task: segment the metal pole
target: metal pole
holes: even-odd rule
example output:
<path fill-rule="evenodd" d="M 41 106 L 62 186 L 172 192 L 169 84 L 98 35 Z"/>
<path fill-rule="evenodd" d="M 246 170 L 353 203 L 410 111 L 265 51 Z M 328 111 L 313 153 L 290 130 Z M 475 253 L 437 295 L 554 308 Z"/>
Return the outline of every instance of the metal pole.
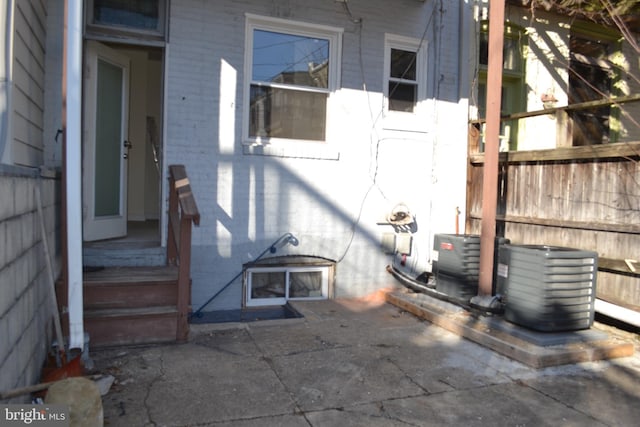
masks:
<path fill-rule="evenodd" d="M 69 348 L 83 348 L 84 344 L 82 256 L 82 215 L 81 208 L 82 204 L 81 189 L 81 128 L 82 40 L 82 2 L 78 0 L 66 0 L 65 5 L 65 25 L 63 98 L 64 108 L 63 117 L 65 156 L 64 184 L 65 189 L 66 236 L 67 264 L 66 268 L 68 285 Z"/>
<path fill-rule="evenodd" d="M 502 79 L 503 59 L 504 21 L 505 0 L 489 0 L 489 35 L 488 58 L 486 120 L 485 145 L 485 160 L 483 174 L 483 193 L 482 208 L 479 285 L 478 296 L 491 296 L 492 290 L 495 239 L 496 235 L 496 221 L 497 199 L 499 145 Z"/>

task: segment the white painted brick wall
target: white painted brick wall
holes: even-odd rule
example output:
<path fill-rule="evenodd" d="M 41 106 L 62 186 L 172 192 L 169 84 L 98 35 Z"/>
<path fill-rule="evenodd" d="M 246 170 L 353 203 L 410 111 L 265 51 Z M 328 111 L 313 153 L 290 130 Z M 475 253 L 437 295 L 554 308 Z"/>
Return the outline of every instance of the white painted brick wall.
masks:
<path fill-rule="evenodd" d="M 0 305 L 0 385 L 0 389 L 5 390 L 38 382 L 40 373 L 51 339 L 51 318 L 50 291 L 51 287 L 46 270 L 45 258 L 34 194 L 37 178 L 25 176 L 9 176 L 0 174 L 0 194 L 3 198 L 0 219 Z M 47 227 L 50 237 L 50 248 L 53 252 L 54 270 L 60 271 L 60 255 L 55 252 L 57 247 L 54 238 L 58 235 L 53 226 L 59 224 L 59 181 L 45 179 L 41 182 L 43 186 L 42 195 L 47 207 L 45 211 Z M 9 205 L 11 209 L 4 208 Z"/>
<path fill-rule="evenodd" d="M 453 232 L 453 207 L 465 208 L 466 134 L 467 100 L 459 98 L 458 14 L 459 2 L 447 2 L 442 14 L 431 1 L 399 0 L 350 0 L 349 6 L 354 16 L 362 19 L 362 30 L 345 15 L 342 4 L 331 1 L 233 1 L 207 2 L 188 0 L 172 3 L 170 22 L 171 41 L 168 53 L 167 163 L 185 163 L 202 217 L 200 228 L 195 228 L 192 266 L 194 307 L 205 301 L 241 270 L 243 264 L 263 251 L 281 234 L 291 231 L 300 239 L 299 247 L 284 249 L 290 253 L 321 256 L 340 261 L 337 270 L 337 296 L 356 296 L 370 293 L 393 282 L 384 267 L 392 261 L 380 249 L 381 236 L 392 228 L 376 224 L 399 202 L 407 203 L 419 219 L 419 232 L 414 236 L 420 247 L 411 261 L 427 269 L 433 232 Z M 334 96 L 330 116 L 330 144 L 340 152 L 340 161 L 242 155 L 242 122 L 244 79 L 245 12 L 343 28 L 342 83 Z M 427 123 L 430 133 L 387 133 L 379 116 L 382 103 L 384 44 L 385 32 L 419 39 L 424 35 L 429 44 L 429 91 L 441 99 L 428 101 L 428 113 L 420 119 Z M 223 61 L 236 73 L 235 120 L 220 120 L 220 75 Z M 237 281 L 207 309 L 241 307 L 241 281 Z M 235 135 L 234 149 L 222 151 L 217 141 L 220 133 Z"/>

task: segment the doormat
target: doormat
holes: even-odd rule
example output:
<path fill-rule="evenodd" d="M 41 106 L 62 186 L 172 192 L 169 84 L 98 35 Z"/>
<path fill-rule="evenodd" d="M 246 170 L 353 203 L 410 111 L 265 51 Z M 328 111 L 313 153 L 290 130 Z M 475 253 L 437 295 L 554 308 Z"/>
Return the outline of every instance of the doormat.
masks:
<path fill-rule="evenodd" d="M 207 312 L 201 312 L 195 315 L 191 316 L 189 322 L 193 324 L 224 323 L 229 322 L 250 322 L 264 320 L 291 319 L 305 317 L 291 306 L 287 304 L 283 306 L 275 306 L 229 310 L 222 310 Z"/>

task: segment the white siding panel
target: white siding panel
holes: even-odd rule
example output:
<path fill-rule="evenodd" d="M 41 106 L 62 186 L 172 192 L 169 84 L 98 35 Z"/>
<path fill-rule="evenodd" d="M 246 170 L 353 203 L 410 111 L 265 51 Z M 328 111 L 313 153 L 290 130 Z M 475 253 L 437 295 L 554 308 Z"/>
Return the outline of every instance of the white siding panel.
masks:
<path fill-rule="evenodd" d="M 14 144 L 12 156 L 13 158 L 13 163 L 16 165 L 28 167 L 36 167 L 35 165 L 42 164 L 42 150 L 37 149 L 33 147 L 22 143 L 17 142 Z"/>
<path fill-rule="evenodd" d="M 26 1 L 22 0 L 16 2 L 15 27 L 18 34 L 26 41 L 28 45 L 33 46 L 35 51 L 39 49 L 34 48 L 38 45 L 40 51 L 44 52 L 46 33 L 45 26 L 46 16 L 45 11 L 39 0 Z"/>
<path fill-rule="evenodd" d="M 39 166 L 43 161 L 43 136 L 44 86 L 45 38 L 46 34 L 44 24 L 46 17 L 44 4 L 38 0 L 17 2 L 14 25 L 15 29 L 13 53 L 14 52 L 12 103 L 13 115 L 13 141 L 12 153 L 13 163 L 32 167 Z"/>
<path fill-rule="evenodd" d="M 45 53 L 44 44 L 44 38 L 45 34 L 40 22 L 33 14 L 29 14 L 28 17 L 18 11 L 15 15 L 14 59 L 24 64 L 25 67 L 33 72 L 37 70 L 44 71 L 44 66 Z"/>
<path fill-rule="evenodd" d="M 14 87 L 22 93 L 34 106 L 32 113 L 37 113 L 41 115 L 44 101 L 44 88 L 41 86 L 42 80 L 35 80 L 33 74 L 30 74 L 21 64 L 17 63 L 14 68 L 13 79 Z M 38 77 L 44 77 L 43 73 L 34 73 L 42 75 Z"/>
<path fill-rule="evenodd" d="M 15 88 L 13 94 L 13 98 L 15 118 L 19 123 L 22 119 L 29 128 L 20 132 L 14 131 L 14 139 L 20 140 L 35 146 L 41 146 L 42 136 L 42 130 L 43 116 L 41 106 L 36 104 L 19 88 Z M 22 124 L 18 123 L 13 125 L 18 127 Z"/>

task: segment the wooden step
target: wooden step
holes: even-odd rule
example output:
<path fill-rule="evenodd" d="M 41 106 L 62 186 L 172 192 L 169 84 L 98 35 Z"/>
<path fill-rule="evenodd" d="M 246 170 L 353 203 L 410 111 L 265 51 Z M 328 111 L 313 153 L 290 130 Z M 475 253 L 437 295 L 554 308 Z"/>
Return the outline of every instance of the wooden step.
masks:
<path fill-rule="evenodd" d="M 85 310 L 95 309 L 138 308 L 175 305 L 177 296 L 177 283 L 178 271 L 176 267 L 168 267 L 113 267 L 85 273 L 83 279 L 83 297 Z"/>
<path fill-rule="evenodd" d="M 178 313 L 177 306 L 177 287 L 178 271 L 177 267 L 112 267 L 87 271 L 83 275 L 83 290 L 85 330 L 89 333 L 91 345 L 96 347 L 143 344 L 175 341 L 177 336 Z"/>
<path fill-rule="evenodd" d="M 166 265 L 166 248 L 160 246 L 154 242 L 150 244 L 146 243 L 132 242 L 131 243 L 125 242 L 121 243 L 109 241 L 105 242 L 85 242 L 83 249 L 83 266 L 101 266 L 105 267 L 122 266 L 162 266 Z"/>
<path fill-rule="evenodd" d="M 129 345 L 168 342 L 176 341 L 178 312 L 175 306 L 159 306 L 144 308 L 119 308 L 86 310 L 84 314 L 84 327 L 89 334 L 91 346 L 96 347 Z"/>

